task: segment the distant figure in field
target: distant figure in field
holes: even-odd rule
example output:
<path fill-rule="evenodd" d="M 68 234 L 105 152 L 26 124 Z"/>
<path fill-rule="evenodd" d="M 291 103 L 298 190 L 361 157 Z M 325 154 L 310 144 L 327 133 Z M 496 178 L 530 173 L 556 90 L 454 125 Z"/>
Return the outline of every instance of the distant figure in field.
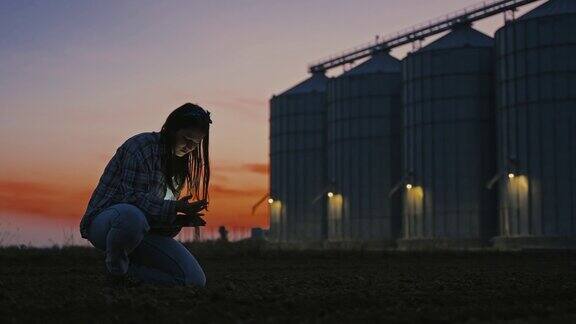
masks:
<path fill-rule="evenodd" d="M 126 140 L 118 149 L 107 165 L 92 195 L 80 224 L 81 236 L 90 241 L 93 246 L 105 252 L 105 260 L 107 284 L 113 287 L 125 287 L 138 286 L 144 283 L 164 285 L 189 285 L 204 286 L 206 281 L 203 270 L 189 250 L 174 238 L 184 226 L 201 226 L 206 223 L 199 217 L 199 212 L 208 206 L 208 190 L 210 174 L 209 157 L 209 135 L 210 113 L 198 105 L 187 103 L 170 113 L 160 131 L 140 133 Z M 187 193 L 184 197 L 179 197 L 185 186 Z M 202 192 L 201 199 L 198 192 L 201 186 Z"/>
<path fill-rule="evenodd" d="M 219 240 L 227 242 L 228 240 L 228 232 L 225 227 L 226 226 L 220 226 L 219 229 L 219 236 L 220 234 Z"/>

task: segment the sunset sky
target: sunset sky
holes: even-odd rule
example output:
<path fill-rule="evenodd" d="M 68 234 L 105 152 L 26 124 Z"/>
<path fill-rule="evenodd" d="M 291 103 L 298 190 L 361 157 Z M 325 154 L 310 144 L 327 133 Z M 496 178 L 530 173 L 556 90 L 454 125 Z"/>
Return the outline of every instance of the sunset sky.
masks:
<path fill-rule="evenodd" d="M 210 152 L 212 169 L 210 210 L 205 217 L 209 226 L 245 227 L 268 227 L 267 206 L 263 206 L 255 216 L 251 216 L 251 206 L 268 191 L 268 99 L 307 77 L 306 68 L 310 62 L 372 40 L 375 35 L 384 35 L 479 2 L 475 0 L 312 0 L 293 1 L 273 0 L 159 1 L 45 1 L 2 0 L 0 4 L 0 185 L 0 243 L 28 243 L 44 245 L 62 241 L 65 231 L 77 237 L 75 243 L 84 244 L 79 238 L 78 225 L 91 194 L 107 162 L 126 139 L 140 132 L 158 131 L 169 113 L 185 102 L 197 103 L 211 111 L 212 116 Z M 503 20 L 502 15 L 477 23 L 477 28 L 492 36 Z M 397 58 L 403 58 L 410 46 L 392 51 Z M 336 68 L 332 75 L 340 73 Z"/>

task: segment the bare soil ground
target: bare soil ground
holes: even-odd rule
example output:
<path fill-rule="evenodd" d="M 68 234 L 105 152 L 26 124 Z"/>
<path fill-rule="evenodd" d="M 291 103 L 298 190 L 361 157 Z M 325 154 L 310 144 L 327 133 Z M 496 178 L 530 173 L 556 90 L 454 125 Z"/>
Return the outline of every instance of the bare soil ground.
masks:
<path fill-rule="evenodd" d="M 159 322 L 374 322 L 404 323 L 425 322 L 431 323 L 458 322 L 472 323 L 489 322 L 522 323 L 576 323 L 576 251 L 564 251 L 433 253 L 308 251 L 304 252 L 270 251 L 255 242 L 234 243 L 195 243 L 187 245 L 205 269 L 208 280 L 207 288 L 181 287 L 142 287 L 119 290 L 104 289 L 103 254 L 94 248 L 76 247 L 46 249 L 16 248 L 0 248 L 0 323 L 27 322 L 119 322 L 126 323 Z"/>

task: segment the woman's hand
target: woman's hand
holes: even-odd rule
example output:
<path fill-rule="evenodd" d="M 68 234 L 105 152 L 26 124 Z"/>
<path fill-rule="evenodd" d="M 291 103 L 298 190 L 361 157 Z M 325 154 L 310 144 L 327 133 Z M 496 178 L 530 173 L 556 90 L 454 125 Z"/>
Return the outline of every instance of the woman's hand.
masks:
<path fill-rule="evenodd" d="M 188 195 L 179 199 L 176 203 L 176 212 L 180 212 L 185 214 L 188 215 L 194 215 L 207 208 L 208 203 L 207 203 L 206 199 L 201 200 L 191 203 L 187 202 L 192 196 L 193 195 Z"/>
<path fill-rule="evenodd" d="M 179 226 L 188 227 L 193 227 L 206 226 L 206 222 L 200 217 L 204 215 L 202 214 L 197 214 L 193 215 L 183 215 L 177 216 L 175 223 Z"/>

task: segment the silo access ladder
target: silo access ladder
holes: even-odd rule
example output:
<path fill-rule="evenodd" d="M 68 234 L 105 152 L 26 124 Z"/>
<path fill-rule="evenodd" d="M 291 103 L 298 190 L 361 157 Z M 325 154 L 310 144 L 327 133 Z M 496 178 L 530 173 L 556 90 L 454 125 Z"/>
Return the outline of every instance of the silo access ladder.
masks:
<path fill-rule="evenodd" d="M 361 45 L 339 54 L 318 61 L 309 65 L 309 72 L 313 73 L 318 72 L 323 72 L 332 68 L 353 62 L 360 59 L 370 56 L 376 52 L 385 51 L 416 41 L 422 40 L 433 35 L 446 31 L 459 24 L 470 23 L 501 13 L 511 11 L 515 11 L 518 7 L 542 0 L 494 0 L 490 1 L 484 1 L 480 3 L 431 20 L 405 29 L 387 36 L 380 40 Z"/>

